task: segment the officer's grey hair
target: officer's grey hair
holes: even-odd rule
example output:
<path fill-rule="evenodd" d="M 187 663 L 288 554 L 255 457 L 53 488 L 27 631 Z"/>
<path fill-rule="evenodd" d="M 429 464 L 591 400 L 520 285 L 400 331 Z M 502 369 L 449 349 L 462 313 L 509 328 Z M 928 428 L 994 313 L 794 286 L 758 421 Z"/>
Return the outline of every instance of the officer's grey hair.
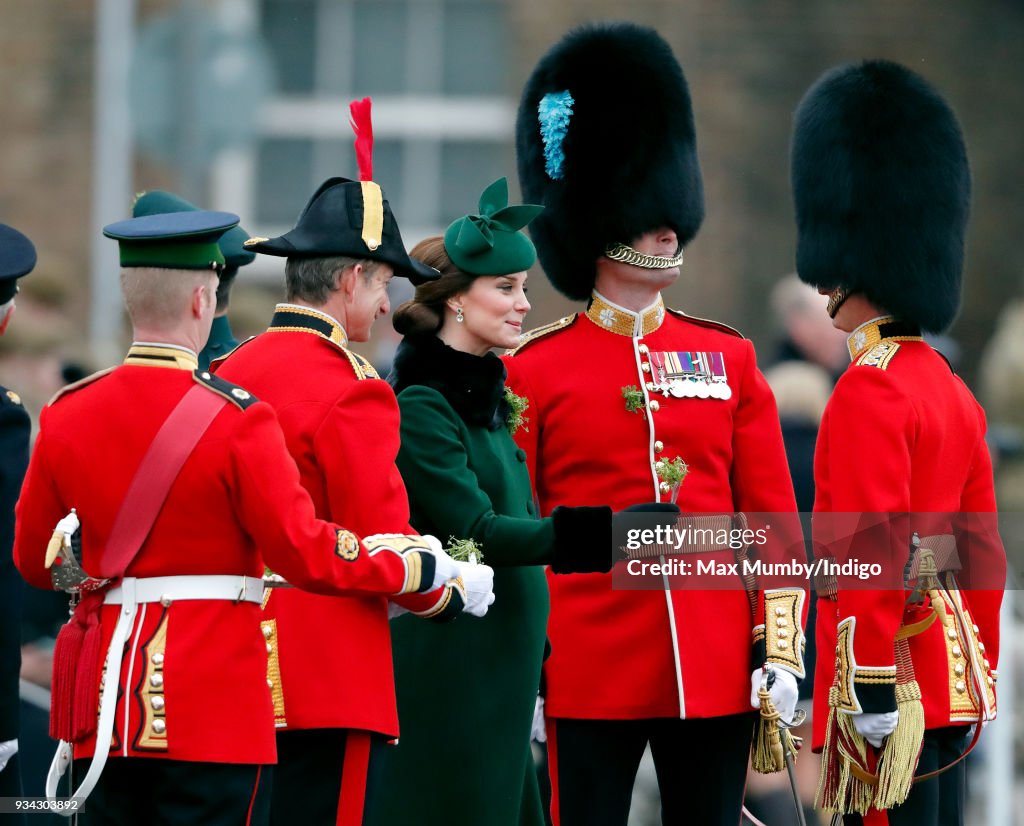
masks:
<path fill-rule="evenodd" d="M 15 303 L 16 297 L 12 297 L 7 301 L 1 304 L 0 305 L 0 324 L 6 316 L 9 310 L 13 309 Z"/>
<path fill-rule="evenodd" d="M 298 299 L 314 305 L 324 305 L 328 300 L 331 293 L 337 289 L 337 273 L 358 264 L 363 264 L 363 277 L 368 283 L 372 278 L 374 273 L 379 266 L 378 262 L 341 256 L 316 258 L 289 258 L 286 263 L 286 300 L 291 301 Z"/>
<path fill-rule="evenodd" d="M 217 275 L 212 269 L 176 269 L 145 267 L 126 267 L 121 270 L 121 285 L 127 311 L 133 325 L 156 329 L 173 329 L 185 316 L 190 303 L 193 290 L 199 286 L 207 286 L 210 290 L 211 300 L 215 301 Z"/>

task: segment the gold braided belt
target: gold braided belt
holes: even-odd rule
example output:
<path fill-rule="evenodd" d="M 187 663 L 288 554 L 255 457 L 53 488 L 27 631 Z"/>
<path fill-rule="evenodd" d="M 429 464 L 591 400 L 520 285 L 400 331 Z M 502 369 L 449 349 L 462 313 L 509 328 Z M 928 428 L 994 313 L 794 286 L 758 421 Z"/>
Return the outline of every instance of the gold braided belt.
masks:
<path fill-rule="evenodd" d="M 681 517 L 673 527 L 673 535 L 686 539 L 677 548 L 675 544 L 643 544 L 637 549 L 623 549 L 628 559 L 642 559 L 662 556 L 690 554 L 731 550 L 732 532 L 738 523 L 735 516 L 728 515 L 710 515 L 706 516 L 691 516 Z"/>
<path fill-rule="evenodd" d="M 936 574 L 959 571 L 961 567 L 956 547 L 955 537 L 950 534 L 923 537 L 914 549 L 907 566 L 905 580 L 906 587 L 911 587 L 911 583 L 918 580 L 923 552 L 927 551 L 934 560 Z M 833 601 L 837 601 L 837 580 L 834 574 L 815 574 L 813 578 L 814 588 L 818 596 Z M 834 558 L 824 555 L 820 557 L 834 563 Z"/>

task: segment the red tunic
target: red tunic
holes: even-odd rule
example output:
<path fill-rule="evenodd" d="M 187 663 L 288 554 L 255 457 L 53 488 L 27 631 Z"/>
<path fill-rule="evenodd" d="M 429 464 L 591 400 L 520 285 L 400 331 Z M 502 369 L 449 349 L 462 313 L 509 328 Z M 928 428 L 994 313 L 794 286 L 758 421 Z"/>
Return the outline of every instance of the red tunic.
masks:
<path fill-rule="evenodd" d="M 244 395 L 220 411 L 183 465 L 144 544 L 126 574 L 135 577 L 224 574 L 261 577 L 265 562 L 296 585 L 330 593 L 373 590 L 386 595 L 407 586 L 407 564 L 398 553 L 341 550 L 337 527 L 316 519 L 271 407 Z M 112 756 L 151 756 L 193 761 L 272 763 L 276 759 L 271 694 L 266 682 L 267 656 L 259 605 L 225 600 L 193 601 L 183 599 L 165 606 L 158 602 L 140 605 L 122 664 Z M 129 483 L 160 426 L 196 380 L 194 355 L 178 347 L 134 347 L 126 364 L 60 395 L 41 413 L 40 430 L 18 506 L 15 561 L 22 574 L 34 587 L 51 588 L 49 571 L 43 568 L 47 545 L 57 521 L 74 506 L 82 522 L 82 568 L 96 570 L 97 553 L 104 546 Z M 120 606 L 103 605 L 101 617 L 104 652 L 113 632 Z M 92 754 L 94 738 L 76 748 L 76 758 Z M 152 699 L 154 684 L 161 688 L 159 706 Z M 157 715 L 165 721 L 154 730 Z"/>
<path fill-rule="evenodd" d="M 948 603 L 943 617 L 909 640 L 914 673 L 921 690 L 927 729 L 977 720 L 981 706 L 994 716 L 1000 604 L 1006 569 L 1005 552 L 997 531 L 991 462 L 985 440 L 985 417 L 980 405 L 945 360 L 919 337 L 883 338 L 878 328 L 886 320 L 861 326 L 850 338 L 855 361 L 838 382 L 822 419 L 815 457 L 815 539 L 838 563 L 848 559 L 881 563 L 886 575 L 896 571 L 896 588 L 874 589 L 860 581 L 840 578 L 837 601 L 820 598 L 817 624 L 818 656 L 815 680 L 814 746 L 823 746 L 829 691 L 840 659 L 840 680 L 849 698 L 846 711 L 884 712 L 894 709 L 895 639 L 899 628 L 930 618 L 929 606 L 904 606 L 908 595 L 901 586 L 912 536 L 954 535 L 957 545 L 960 590 L 951 590 L 950 599 L 963 601 L 968 619 L 966 628 L 957 627 Z M 853 532 L 848 527 L 860 518 L 862 525 L 878 523 L 882 526 Z M 985 696 L 978 698 L 972 685 L 974 665 Z M 845 621 L 843 643 L 837 650 L 837 626 Z"/>
<path fill-rule="evenodd" d="M 279 305 L 270 330 L 242 345 L 216 367 L 217 375 L 246 386 L 276 410 L 291 453 L 320 518 L 337 520 L 364 536 L 373 533 L 411 533 L 407 492 L 395 464 L 399 443 L 399 411 L 393 391 L 363 359 L 345 348 L 344 330 L 328 315 L 294 305 Z M 290 591 L 276 591 L 265 607 L 265 630 L 273 628 L 280 672 L 269 676 L 281 689 L 275 692 L 277 726 L 286 729 L 357 728 L 397 737 L 398 729 L 387 599 L 381 594 L 353 594 L 341 599 Z M 429 611 L 441 598 L 441 591 L 399 599 L 406 608 Z"/>
<path fill-rule="evenodd" d="M 589 311 L 532 333 L 507 361 L 509 386 L 529 401 L 527 428 L 519 431 L 543 516 L 559 505 L 610 505 L 615 511 L 639 503 L 671 498 L 660 486 L 654 462 L 681 456 L 690 467 L 677 499 L 683 512 L 726 514 L 741 511 L 794 515 L 795 503 L 773 396 L 756 365 L 752 344 L 727 327 L 665 310 L 660 300 L 638 317 L 595 296 Z M 751 665 L 759 659 L 752 655 L 752 633 L 763 638 L 764 604 L 760 596 L 754 613 L 738 579 L 717 590 L 616 590 L 611 575 L 549 575 L 551 656 L 545 667 L 547 713 L 553 717 L 628 719 L 655 717 L 709 717 L 749 711 Z M 731 398 L 679 397 L 656 390 L 665 362 L 701 353 L 731 388 Z M 801 649 L 798 618 L 796 632 L 768 657 L 802 674 L 802 661 L 791 652 Z M 760 552 L 768 559 L 781 560 L 802 552 L 798 530 L 789 543 L 772 542 Z M 639 412 L 627 411 L 621 388 L 630 386 L 644 394 Z M 782 596 L 800 619 L 807 606 L 799 589 Z M 733 563 L 732 550 L 687 557 Z"/>

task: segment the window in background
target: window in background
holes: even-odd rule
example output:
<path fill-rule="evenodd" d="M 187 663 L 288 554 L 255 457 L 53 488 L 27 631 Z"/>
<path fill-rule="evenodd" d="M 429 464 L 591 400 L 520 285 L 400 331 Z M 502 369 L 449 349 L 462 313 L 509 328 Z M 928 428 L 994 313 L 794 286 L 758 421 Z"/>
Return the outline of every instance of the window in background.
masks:
<path fill-rule="evenodd" d="M 239 212 L 249 232 L 270 237 L 288 229 L 318 184 L 330 176 L 357 177 L 346 103 L 356 97 L 374 97 L 374 178 L 382 185 L 400 220 L 404 238 L 410 246 L 475 205 L 475 200 L 486 185 L 502 174 L 514 176 L 514 100 L 508 93 L 508 0 L 251 0 L 275 63 L 277 92 L 263 107 L 256 149 L 226 154 L 215 167 L 212 198 L 219 207 Z"/>

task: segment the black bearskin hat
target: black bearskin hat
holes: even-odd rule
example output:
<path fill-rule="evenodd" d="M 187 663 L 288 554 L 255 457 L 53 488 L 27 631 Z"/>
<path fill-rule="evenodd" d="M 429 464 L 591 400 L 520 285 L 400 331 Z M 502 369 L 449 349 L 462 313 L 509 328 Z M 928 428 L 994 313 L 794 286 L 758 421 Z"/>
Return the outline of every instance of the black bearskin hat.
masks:
<path fill-rule="evenodd" d="M 951 324 L 959 308 L 965 235 L 970 199 L 970 174 L 964 141 L 956 117 L 940 94 L 920 76 L 895 63 L 878 60 L 835 68 L 824 74 L 807 93 L 796 111 L 791 156 L 791 172 L 798 231 L 797 268 L 800 279 L 814 286 L 862 293 L 876 306 L 929 332 L 940 332 Z"/>
<path fill-rule="evenodd" d="M 595 263 L 610 243 L 629 243 L 644 233 L 665 226 L 672 228 L 685 246 L 697 232 L 703 218 L 703 192 L 690 96 L 682 70 L 667 42 L 652 29 L 626 22 L 585 25 L 570 32 L 541 59 L 527 82 L 517 115 L 517 154 L 519 178 L 524 202 L 543 204 L 546 210 L 531 222 L 530 232 L 544 270 L 555 287 L 569 298 L 580 301 L 590 296 L 596 274 Z"/>

